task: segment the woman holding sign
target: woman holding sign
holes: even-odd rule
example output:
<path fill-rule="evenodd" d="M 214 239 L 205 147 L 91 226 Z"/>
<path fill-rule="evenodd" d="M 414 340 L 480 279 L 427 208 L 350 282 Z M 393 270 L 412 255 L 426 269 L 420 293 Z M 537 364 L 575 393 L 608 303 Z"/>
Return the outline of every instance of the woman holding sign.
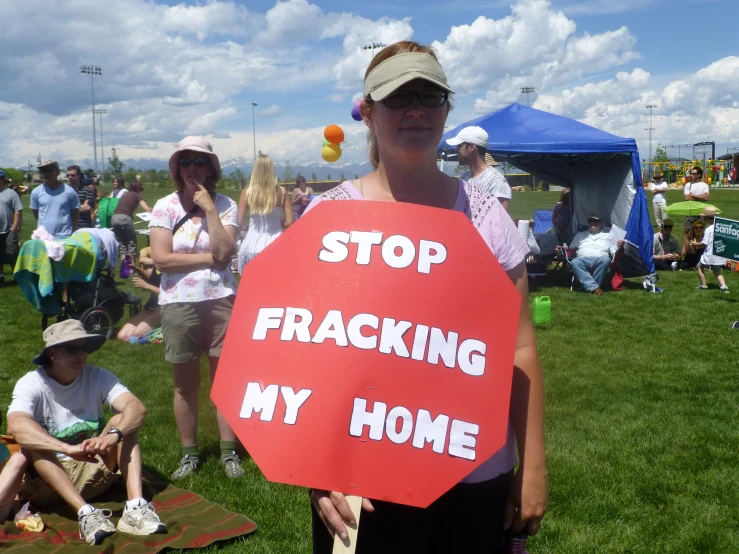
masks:
<path fill-rule="evenodd" d="M 501 450 L 456 486 L 425 509 L 364 499 L 356 552 L 472 553 L 503 552 L 507 529 L 533 535 L 538 532 L 549 499 L 544 444 L 544 397 L 543 382 L 529 310 L 525 259 L 529 249 L 499 202 L 475 187 L 443 173 L 437 168 L 436 153 L 451 106 L 449 100 L 452 91 L 437 59 L 431 48 L 407 41 L 388 46 L 375 56 L 365 74 L 364 97 L 361 112 L 369 131 L 370 160 L 376 170 L 356 181 L 343 183 L 313 201 L 308 210 L 323 200 L 359 200 L 413 203 L 465 212 L 521 294 L 521 312 L 518 331 L 507 443 Z M 314 553 L 330 552 L 333 544 L 332 534 L 338 533 L 343 539 L 347 533 L 346 524 L 353 524 L 356 519 L 343 495 L 337 492 L 312 490 Z M 520 466 L 514 475 L 517 447 Z M 440 289 L 438 300 L 443 300 L 444 291 Z"/>
<path fill-rule="evenodd" d="M 214 378 L 234 302 L 237 285 L 230 268 L 231 260 L 236 251 L 235 240 L 238 224 L 237 206 L 233 200 L 215 192 L 215 186 L 221 175 L 219 160 L 204 137 L 187 137 L 181 141 L 169 161 L 169 168 L 177 191 L 159 200 L 154 206 L 150 223 L 152 255 L 156 266 L 161 272 L 159 301 L 166 360 L 174 365 L 174 412 L 182 446 L 182 458 L 171 479 L 181 479 L 194 473 L 200 464 L 197 440 L 198 396 L 200 381 L 200 359 L 203 353 L 208 355 L 211 379 Z M 221 462 L 229 478 L 242 477 L 243 470 L 235 450 L 235 435 L 219 412 L 217 416 L 220 436 Z"/>

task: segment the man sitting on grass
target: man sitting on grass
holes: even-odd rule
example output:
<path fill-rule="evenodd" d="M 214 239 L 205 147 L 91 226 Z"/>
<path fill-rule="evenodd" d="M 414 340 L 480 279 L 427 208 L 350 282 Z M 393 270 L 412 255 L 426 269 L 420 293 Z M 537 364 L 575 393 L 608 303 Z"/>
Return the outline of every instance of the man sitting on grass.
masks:
<path fill-rule="evenodd" d="M 677 269 L 678 263 L 682 258 L 681 247 L 676 237 L 672 236 L 673 223 L 670 218 L 666 218 L 662 223 L 660 231 L 653 236 L 653 258 L 656 270 L 665 270 L 672 269 L 673 271 Z"/>
<path fill-rule="evenodd" d="M 571 265 L 577 279 L 586 290 L 598 296 L 603 294 L 602 286 L 609 269 L 613 253 L 608 237 L 608 233 L 602 232 L 602 218 L 597 214 L 592 214 L 588 219 L 589 230 L 577 233 L 572 241 L 571 248 L 577 248 L 577 257 L 573 259 Z M 619 249 L 623 247 L 624 240 L 619 240 L 618 245 Z"/>
<path fill-rule="evenodd" d="M 20 378 L 14 389 L 12 402 L 8 410 L 8 430 L 23 448 L 31 466 L 20 491 L 21 498 L 41 507 L 62 499 L 78 513 L 80 536 L 90 544 L 98 544 L 117 530 L 109 520 L 110 511 L 96 509 L 87 502 L 105 491 L 122 474 L 126 484 L 128 499 L 117 529 L 128 533 L 143 535 L 166 532 L 166 527 L 155 513 L 153 505 L 142 497 L 142 464 L 137 432 L 144 422 L 147 409 L 110 371 L 87 364 L 88 354 L 100 348 L 107 339 L 99 335 L 88 335 L 79 321 L 69 320 L 48 327 L 43 334 L 46 346 L 32 362 L 42 366 Z M 106 423 L 102 402 L 106 403 L 117 413 Z"/>

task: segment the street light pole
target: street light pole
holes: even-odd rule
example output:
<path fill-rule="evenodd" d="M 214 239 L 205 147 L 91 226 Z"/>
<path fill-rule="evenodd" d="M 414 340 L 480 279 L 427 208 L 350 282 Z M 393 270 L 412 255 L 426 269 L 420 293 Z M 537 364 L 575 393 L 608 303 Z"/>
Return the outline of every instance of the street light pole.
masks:
<path fill-rule="evenodd" d="M 101 184 L 105 184 L 104 178 L 105 166 L 104 149 L 103 128 L 103 124 L 102 115 L 107 113 L 107 109 L 96 109 L 95 113 L 99 115 L 100 119 L 101 146 L 101 159 L 102 165 Z"/>
<path fill-rule="evenodd" d="M 92 112 L 93 134 L 93 144 L 94 156 L 95 172 L 99 171 L 98 167 L 97 156 L 96 125 L 95 127 L 95 112 L 94 89 L 94 75 L 102 76 L 102 70 L 99 66 L 81 65 L 79 68 L 79 72 L 85 74 L 89 74 L 91 81 L 92 103 Z"/>
<path fill-rule="evenodd" d="M 375 43 L 370 43 L 364 46 L 363 49 L 366 50 L 371 50 L 372 56 L 374 59 L 374 50 L 376 49 L 380 49 L 386 47 L 386 44 L 378 42 L 373 42 Z"/>
<path fill-rule="evenodd" d="M 520 89 L 522 94 L 526 94 L 527 98 L 527 107 L 530 107 L 529 96 L 529 94 L 536 92 L 534 87 L 523 87 Z"/>
<path fill-rule="evenodd" d="M 255 108 L 258 104 L 254 102 L 252 102 L 253 114 L 253 135 L 254 155 L 254 160 L 256 163 L 256 145 L 255 124 Z"/>
<path fill-rule="evenodd" d="M 651 166 L 652 158 L 652 131 L 655 130 L 652 125 L 652 109 L 658 107 L 654 104 L 650 104 L 645 106 L 650 110 L 649 123 L 649 128 L 647 129 L 649 133 L 649 163 L 650 161 L 649 170 L 649 178 L 652 179 L 652 164 Z"/>

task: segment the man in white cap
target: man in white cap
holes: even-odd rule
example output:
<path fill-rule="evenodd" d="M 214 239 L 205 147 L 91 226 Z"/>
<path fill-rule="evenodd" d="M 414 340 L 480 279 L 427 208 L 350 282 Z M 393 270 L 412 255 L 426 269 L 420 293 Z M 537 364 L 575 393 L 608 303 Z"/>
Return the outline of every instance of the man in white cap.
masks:
<path fill-rule="evenodd" d="M 485 130 L 478 126 L 471 126 L 463 129 L 453 138 L 446 140 L 447 144 L 456 147 L 459 163 L 466 166 L 470 169 L 462 175 L 461 179 L 475 185 L 485 192 L 497 198 L 507 212 L 509 208 L 510 200 L 512 196 L 511 189 L 504 175 L 486 163 L 485 158 L 487 152 L 488 134 Z"/>
<path fill-rule="evenodd" d="M 79 321 L 70 319 L 50 326 L 44 332 L 45 347 L 32 362 L 41 366 L 22 377 L 16 384 L 7 417 L 8 431 L 22 447 L 32 466 L 26 476 L 20 492 L 20 498 L 40 507 L 62 499 L 78 513 L 80 537 L 90 544 L 98 544 L 116 531 L 116 527 L 109 521 L 110 511 L 97 509 L 86 502 L 103 493 L 120 475 L 124 478 L 129 498 L 117 526 L 117 530 L 138 535 L 147 535 L 166 532 L 166 528 L 157 515 L 152 504 L 143 499 L 141 453 L 137 432 L 142 425 L 147 411 L 143 403 L 124 386 L 112 372 L 87 363 L 88 354 L 100 348 L 106 340 L 104 336 L 87 334 Z M 103 402 L 107 403 L 116 414 L 106 422 Z"/>

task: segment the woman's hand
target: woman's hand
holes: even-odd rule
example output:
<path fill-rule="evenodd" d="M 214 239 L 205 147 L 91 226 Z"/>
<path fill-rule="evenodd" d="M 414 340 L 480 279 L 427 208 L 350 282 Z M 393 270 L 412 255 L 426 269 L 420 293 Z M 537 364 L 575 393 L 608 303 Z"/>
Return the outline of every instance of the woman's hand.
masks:
<path fill-rule="evenodd" d="M 215 211 L 215 206 L 210 194 L 202 185 L 198 184 L 198 190 L 193 196 L 193 202 L 199 207 L 207 214 Z"/>
<path fill-rule="evenodd" d="M 145 285 L 145 281 L 139 277 L 133 277 L 132 281 L 134 286 L 134 287 L 141 288 L 145 288 L 144 283 Z"/>
<path fill-rule="evenodd" d="M 330 534 L 334 536 L 337 531 L 342 539 L 346 539 L 348 536 L 344 521 L 350 525 L 356 525 L 356 517 L 352 512 L 343 494 L 338 492 L 331 492 L 323 490 L 311 489 L 311 500 L 320 518 L 323 522 Z M 371 512 L 375 511 L 370 499 L 362 498 L 362 509 Z"/>
<path fill-rule="evenodd" d="M 548 505 L 548 477 L 545 469 L 524 470 L 520 467 L 512 480 L 505 509 L 504 524 L 505 529 L 512 528 L 516 531 L 522 531 L 532 537 L 538 533 L 542 519 Z"/>

